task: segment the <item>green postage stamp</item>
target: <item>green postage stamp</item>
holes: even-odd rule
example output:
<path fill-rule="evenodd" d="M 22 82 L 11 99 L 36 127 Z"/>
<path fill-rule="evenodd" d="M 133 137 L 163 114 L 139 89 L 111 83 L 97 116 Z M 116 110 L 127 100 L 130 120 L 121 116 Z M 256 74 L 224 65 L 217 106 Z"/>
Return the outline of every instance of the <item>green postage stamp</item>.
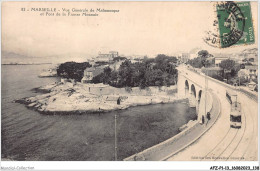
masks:
<path fill-rule="evenodd" d="M 204 41 L 208 44 L 215 47 L 224 48 L 232 46 L 253 44 L 255 42 L 255 38 L 253 25 L 252 18 L 250 2 L 238 2 L 228 1 L 225 1 L 221 2 L 217 2 L 216 6 L 215 6 L 217 18 L 214 22 L 214 24 L 217 28 L 217 32 L 213 33 L 208 31 L 208 35 Z"/>
<path fill-rule="evenodd" d="M 217 6 L 217 13 L 219 28 L 220 39 L 221 47 L 228 47 L 232 45 L 249 44 L 255 43 L 251 13 L 251 11 L 250 2 L 225 2 L 227 3 L 222 3 L 218 5 Z"/>

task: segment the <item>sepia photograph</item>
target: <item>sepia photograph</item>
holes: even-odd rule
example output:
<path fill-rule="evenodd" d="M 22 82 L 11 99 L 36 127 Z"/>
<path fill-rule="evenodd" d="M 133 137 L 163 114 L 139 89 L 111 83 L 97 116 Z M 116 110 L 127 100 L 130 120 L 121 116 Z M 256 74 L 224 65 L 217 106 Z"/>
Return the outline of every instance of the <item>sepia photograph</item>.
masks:
<path fill-rule="evenodd" d="M 258 1 L 130 1 L 126 2 L 108 1 L 55 1 L 2 1 L 1 6 L 1 161 L 9 163 L 0 167 L 4 170 L 11 170 L 10 162 L 21 161 L 112 161 L 169 161 L 165 163 L 180 161 L 195 161 L 199 163 L 207 161 L 254 161 L 259 162 L 258 137 Z M 245 169 L 259 170 L 258 164 Z M 239 169 L 236 164 L 223 169 Z M 36 168 L 24 168 L 17 169 L 36 170 Z M 207 167 L 212 170 L 218 169 Z"/>

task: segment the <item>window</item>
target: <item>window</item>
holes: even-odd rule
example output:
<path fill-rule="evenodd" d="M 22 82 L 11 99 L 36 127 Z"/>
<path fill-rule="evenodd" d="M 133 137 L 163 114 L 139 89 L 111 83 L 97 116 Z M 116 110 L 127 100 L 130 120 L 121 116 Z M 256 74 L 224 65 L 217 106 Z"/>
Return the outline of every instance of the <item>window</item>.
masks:
<path fill-rule="evenodd" d="M 241 116 L 236 116 L 230 115 L 230 121 L 233 122 L 241 122 Z"/>

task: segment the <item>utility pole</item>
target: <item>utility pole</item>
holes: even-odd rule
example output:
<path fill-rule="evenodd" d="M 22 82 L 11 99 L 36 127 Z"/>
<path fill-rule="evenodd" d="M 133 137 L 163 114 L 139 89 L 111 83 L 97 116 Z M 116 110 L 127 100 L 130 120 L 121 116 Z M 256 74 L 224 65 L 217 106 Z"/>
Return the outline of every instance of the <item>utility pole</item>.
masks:
<path fill-rule="evenodd" d="M 204 119 L 207 113 L 207 109 L 206 111 L 207 106 L 206 108 L 207 94 L 207 71 L 205 66 L 205 114 Z"/>
<path fill-rule="evenodd" d="M 117 161 L 117 114 L 115 114 L 115 161 Z"/>

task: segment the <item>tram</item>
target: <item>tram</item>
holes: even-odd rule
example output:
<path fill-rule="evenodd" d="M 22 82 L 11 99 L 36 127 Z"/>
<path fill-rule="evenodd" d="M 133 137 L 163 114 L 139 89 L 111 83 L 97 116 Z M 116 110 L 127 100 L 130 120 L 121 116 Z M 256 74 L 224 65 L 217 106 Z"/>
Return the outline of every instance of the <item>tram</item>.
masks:
<path fill-rule="evenodd" d="M 238 101 L 237 98 L 237 94 L 229 91 L 226 91 L 226 97 L 228 101 L 231 105 L 230 118 L 230 127 L 233 128 L 239 128 L 237 129 L 241 128 L 242 123 L 241 118 L 241 105 Z"/>
<path fill-rule="evenodd" d="M 229 103 L 231 104 L 235 102 L 237 102 L 237 94 L 233 92 L 229 91 L 226 91 L 226 97 Z"/>

